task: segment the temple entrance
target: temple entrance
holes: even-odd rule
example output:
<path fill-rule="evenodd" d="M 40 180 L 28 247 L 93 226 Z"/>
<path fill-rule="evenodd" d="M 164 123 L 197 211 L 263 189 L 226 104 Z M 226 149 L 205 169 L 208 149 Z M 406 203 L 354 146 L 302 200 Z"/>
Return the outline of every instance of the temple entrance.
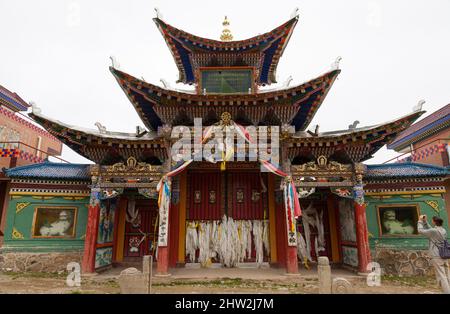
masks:
<path fill-rule="evenodd" d="M 154 255 L 154 251 L 156 248 L 155 242 L 157 238 L 157 222 L 158 212 L 157 201 L 152 199 L 128 199 L 125 226 L 123 255 L 125 259 L 132 260 L 135 258 L 142 257 L 145 255 Z"/>
<path fill-rule="evenodd" d="M 269 261 L 269 224 L 267 186 L 267 174 L 260 173 L 259 169 L 251 170 L 233 170 L 219 171 L 216 169 L 208 171 L 189 171 L 188 175 L 186 217 L 187 221 L 186 236 L 186 263 L 199 263 L 205 266 L 215 263 L 220 263 L 225 266 L 236 266 L 241 263 L 261 263 Z"/>
<path fill-rule="evenodd" d="M 340 245 L 341 241 L 340 237 L 339 208 L 339 197 L 331 193 L 329 188 L 320 188 L 314 193 L 306 198 L 301 199 L 300 202 L 302 209 L 302 217 L 298 219 L 297 230 L 301 235 L 298 236 L 298 252 L 299 262 L 305 265 L 305 258 L 310 262 L 316 263 L 319 256 L 327 256 L 331 262 L 340 263 L 341 261 L 340 255 L 341 251 Z"/>

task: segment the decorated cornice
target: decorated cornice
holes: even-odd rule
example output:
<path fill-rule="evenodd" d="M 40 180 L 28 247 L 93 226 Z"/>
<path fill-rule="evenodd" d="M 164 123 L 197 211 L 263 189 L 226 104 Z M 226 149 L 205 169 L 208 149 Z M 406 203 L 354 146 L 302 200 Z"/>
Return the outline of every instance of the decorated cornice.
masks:
<path fill-rule="evenodd" d="M 159 182 L 163 175 L 163 166 L 159 166 L 137 161 L 137 159 L 133 157 L 129 157 L 125 163 L 118 163 L 108 166 L 92 165 L 90 169 L 92 177 L 92 184 L 100 187 L 107 188 L 134 187 L 156 188 L 157 183 Z"/>

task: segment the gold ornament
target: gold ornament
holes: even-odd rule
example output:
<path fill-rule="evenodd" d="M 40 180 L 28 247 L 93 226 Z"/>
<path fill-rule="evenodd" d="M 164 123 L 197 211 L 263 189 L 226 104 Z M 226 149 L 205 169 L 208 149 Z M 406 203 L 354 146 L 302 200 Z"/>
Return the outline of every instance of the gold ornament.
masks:
<path fill-rule="evenodd" d="M 20 202 L 22 203 L 17 203 L 16 206 L 16 214 L 20 212 L 26 207 L 32 203 L 29 202 Z"/>
<path fill-rule="evenodd" d="M 222 24 L 224 28 L 220 37 L 221 40 L 224 41 L 231 41 L 233 40 L 233 36 L 229 28 L 228 27 L 230 24 L 227 18 L 227 16 L 225 16 L 225 18 Z"/>
<path fill-rule="evenodd" d="M 429 201 L 425 201 L 425 203 L 429 205 L 431 207 L 438 213 L 440 212 L 439 205 L 437 201 L 431 200 Z"/>
<path fill-rule="evenodd" d="M 12 238 L 15 239 L 24 239 L 24 237 L 22 233 L 18 231 L 15 227 L 13 227 L 12 234 Z"/>

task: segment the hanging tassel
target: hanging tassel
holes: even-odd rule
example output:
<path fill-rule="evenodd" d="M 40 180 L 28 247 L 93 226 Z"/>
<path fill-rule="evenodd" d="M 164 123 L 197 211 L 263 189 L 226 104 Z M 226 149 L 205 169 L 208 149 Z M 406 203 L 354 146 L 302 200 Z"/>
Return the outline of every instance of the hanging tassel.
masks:
<path fill-rule="evenodd" d="M 220 169 L 221 171 L 225 171 L 226 169 L 226 164 L 225 153 L 226 152 L 222 151 L 222 161 L 220 165 Z"/>

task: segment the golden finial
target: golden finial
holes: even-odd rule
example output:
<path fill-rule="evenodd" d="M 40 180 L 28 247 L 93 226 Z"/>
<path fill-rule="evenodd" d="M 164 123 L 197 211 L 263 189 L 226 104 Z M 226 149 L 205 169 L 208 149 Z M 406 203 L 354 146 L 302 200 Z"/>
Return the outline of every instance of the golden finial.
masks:
<path fill-rule="evenodd" d="M 233 35 L 232 35 L 230 30 L 228 27 L 230 24 L 227 18 L 227 16 L 225 16 L 225 18 L 222 24 L 224 28 L 220 37 L 221 40 L 224 41 L 232 41 L 233 39 Z"/>

